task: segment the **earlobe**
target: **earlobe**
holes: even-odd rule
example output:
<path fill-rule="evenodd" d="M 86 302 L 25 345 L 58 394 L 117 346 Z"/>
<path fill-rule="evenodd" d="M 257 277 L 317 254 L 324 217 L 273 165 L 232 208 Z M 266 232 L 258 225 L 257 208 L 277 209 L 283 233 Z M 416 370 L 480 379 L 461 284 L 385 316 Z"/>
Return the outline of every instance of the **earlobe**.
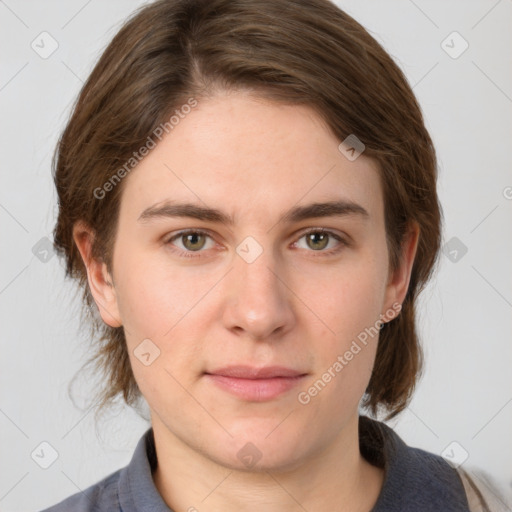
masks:
<path fill-rule="evenodd" d="M 399 266 L 395 271 L 391 273 L 387 287 L 385 306 L 389 309 L 395 304 L 402 304 L 405 299 L 409 285 L 414 261 L 418 245 L 420 230 L 418 224 L 414 222 L 410 226 L 401 247 L 401 258 Z"/>
<path fill-rule="evenodd" d="M 92 243 L 94 239 L 94 231 L 83 222 L 77 222 L 73 229 L 73 237 L 81 256 L 87 271 L 88 284 L 92 295 L 104 322 L 111 327 L 120 327 L 122 324 L 119 312 L 116 293 L 113 280 L 107 269 L 105 262 L 92 257 Z"/>

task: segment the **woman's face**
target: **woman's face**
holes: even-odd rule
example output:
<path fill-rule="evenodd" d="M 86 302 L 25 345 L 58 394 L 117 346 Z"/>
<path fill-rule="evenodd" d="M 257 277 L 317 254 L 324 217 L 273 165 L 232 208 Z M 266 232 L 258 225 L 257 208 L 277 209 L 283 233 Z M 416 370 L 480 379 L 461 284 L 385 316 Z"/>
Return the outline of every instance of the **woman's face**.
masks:
<path fill-rule="evenodd" d="M 240 92 L 200 101 L 125 179 L 113 258 L 113 296 L 98 298 L 104 320 L 111 325 L 123 324 L 135 378 L 150 407 L 154 428 L 224 466 L 237 467 L 287 468 L 315 456 L 338 440 L 341 432 L 358 418 L 358 405 L 371 376 L 382 315 L 392 318 L 405 294 L 409 270 L 389 274 L 383 198 L 376 164 L 364 155 L 350 159 L 338 149 L 339 143 L 311 108 L 273 104 Z"/>

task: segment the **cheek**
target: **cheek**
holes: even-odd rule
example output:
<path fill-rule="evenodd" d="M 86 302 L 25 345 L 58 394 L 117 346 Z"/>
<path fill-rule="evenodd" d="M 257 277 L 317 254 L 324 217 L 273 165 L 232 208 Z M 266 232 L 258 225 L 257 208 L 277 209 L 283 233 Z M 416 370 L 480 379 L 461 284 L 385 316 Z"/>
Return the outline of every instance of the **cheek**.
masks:
<path fill-rule="evenodd" d="M 130 256 L 117 263 L 119 281 L 116 285 L 119 309 L 125 333 L 127 345 L 135 378 L 143 394 L 152 404 L 163 388 L 173 399 L 173 403 L 180 403 L 180 399 L 187 400 L 179 383 L 191 382 L 195 376 L 203 371 L 202 355 L 206 349 L 204 331 L 212 314 L 208 309 L 213 293 L 208 295 L 208 291 L 213 288 L 218 278 L 215 273 L 188 269 L 169 264 L 165 259 L 146 256 L 137 256 L 134 250 Z M 149 352 L 151 364 L 146 367 L 144 359 L 137 358 Z"/>
<path fill-rule="evenodd" d="M 373 367 L 379 336 L 379 322 L 384 300 L 387 268 L 378 260 L 370 258 L 360 258 L 357 263 L 342 265 L 335 271 L 326 271 L 325 275 L 316 274 L 316 287 L 309 286 L 300 293 L 307 298 L 307 303 L 322 322 L 322 336 L 312 335 L 312 350 L 316 356 L 315 375 L 309 384 L 322 391 L 318 393 L 319 402 L 329 401 L 331 406 L 340 413 L 347 408 L 356 407 L 368 384 Z"/>
<path fill-rule="evenodd" d="M 117 267 L 120 278 L 116 285 L 118 305 L 123 323 L 127 331 L 143 337 L 161 337 L 170 330 L 193 309 L 200 299 L 213 284 L 212 276 L 203 275 L 199 272 L 171 264 L 163 258 L 142 254 L 137 256 L 134 249 L 133 255 L 120 260 Z"/>
<path fill-rule="evenodd" d="M 341 265 L 335 269 L 331 268 L 324 271 L 315 273 L 314 279 L 300 274 L 300 279 L 296 283 L 296 288 L 305 301 L 329 329 L 333 347 L 341 350 L 347 342 L 356 337 L 366 328 L 373 326 L 378 319 L 383 307 L 386 287 L 386 268 L 381 262 L 370 258 L 362 258 L 356 262 L 351 261 Z"/>

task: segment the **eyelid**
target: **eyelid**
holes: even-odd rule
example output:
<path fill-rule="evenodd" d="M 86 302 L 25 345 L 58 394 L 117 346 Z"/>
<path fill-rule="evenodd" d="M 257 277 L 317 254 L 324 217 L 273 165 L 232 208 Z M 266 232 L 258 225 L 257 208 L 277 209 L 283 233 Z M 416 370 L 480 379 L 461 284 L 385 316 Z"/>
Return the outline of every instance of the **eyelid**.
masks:
<path fill-rule="evenodd" d="M 164 237 L 164 245 L 173 245 L 172 242 L 177 239 L 183 236 L 190 234 L 200 234 L 208 237 L 215 242 L 216 242 L 214 237 L 210 231 L 205 229 L 199 228 L 188 228 L 173 233 L 169 236 Z M 173 251 L 175 250 L 179 253 L 184 253 L 188 255 L 198 255 L 202 252 L 206 252 L 204 250 L 196 251 L 185 251 L 173 246 Z"/>
<path fill-rule="evenodd" d="M 351 244 L 347 236 L 343 236 L 332 230 L 322 227 L 307 227 L 293 234 L 295 240 L 294 245 L 303 237 L 311 233 L 324 233 L 338 241 L 338 246 L 329 250 L 319 251 L 312 250 L 307 252 L 317 253 L 320 255 L 329 255 L 340 251 L 342 247 L 349 247 Z M 199 234 L 204 235 L 216 242 L 215 238 L 209 230 L 201 228 L 188 228 L 173 233 L 169 236 L 165 237 L 164 242 L 165 245 L 174 245 L 170 242 L 180 237 L 189 234 Z M 186 257 L 199 257 L 206 250 L 192 251 L 185 251 L 173 246 L 172 251 L 177 253 Z"/>
<path fill-rule="evenodd" d="M 164 238 L 164 241 L 167 243 L 181 236 L 189 234 L 200 234 L 208 236 L 213 239 L 213 237 L 210 231 L 202 228 L 185 228 L 187 229 L 180 230 L 176 232 L 173 232 Z"/>
<path fill-rule="evenodd" d="M 350 236 L 340 234 L 337 232 L 328 228 L 322 227 L 309 227 L 294 234 L 294 238 L 297 240 L 292 244 L 294 245 L 301 239 L 305 236 L 311 233 L 324 233 L 335 239 L 338 243 L 338 246 L 329 250 L 320 251 L 316 251 L 312 250 L 307 252 L 317 253 L 320 255 L 326 255 L 333 254 L 341 250 L 341 247 L 347 247 L 351 246 Z"/>

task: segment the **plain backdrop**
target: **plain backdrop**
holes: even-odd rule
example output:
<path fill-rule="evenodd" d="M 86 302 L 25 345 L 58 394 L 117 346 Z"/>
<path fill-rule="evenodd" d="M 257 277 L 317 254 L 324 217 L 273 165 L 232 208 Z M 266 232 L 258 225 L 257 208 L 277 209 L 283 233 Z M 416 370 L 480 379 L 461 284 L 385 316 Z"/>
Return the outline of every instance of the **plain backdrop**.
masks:
<path fill-rule="evenodd" d="M 427 369 L 408 410 L 391 423 L 407 443 L 464 462 L 463 468 L 480 467 L 507 485 L 512 485 L 512 386 L 510 369 L 512 360 L 512 237 L 511 228 L 512 195 L 511 152 L 512 130 L 512 1 L 347 0 L 337 2 L 379 40 L 404 70 L 420 103 L 439 155 L 439 192 L 444 211 L 444 250 L 436 278 L 423 295 L 419 316 Z M 64 279 L 64 267 L 49 247 L 56 211 L 56 199 L 51 174 L 51 156 L 82 83 L 124 19 L 142 2 L 134 0 L 96 0 L 40 1 L 0 0 L 0 81 L 2 186 L 0 192 L 1 257 L 0 278 L 1 331 L 0 364 L 0 511 L 38 511 L 92 484 L 129 462 L 136 443 L 149 425 L 131 409 L 119 407 L 95 429 L 93 411 L 76 409 L 67 393 L 67 385 L 86 358 L 86 330 L 79 324 L 79 303 L 72 284 Z M 78 378 L 76 391 L 78 405 L 92 394 L 94 381 Z"/>

